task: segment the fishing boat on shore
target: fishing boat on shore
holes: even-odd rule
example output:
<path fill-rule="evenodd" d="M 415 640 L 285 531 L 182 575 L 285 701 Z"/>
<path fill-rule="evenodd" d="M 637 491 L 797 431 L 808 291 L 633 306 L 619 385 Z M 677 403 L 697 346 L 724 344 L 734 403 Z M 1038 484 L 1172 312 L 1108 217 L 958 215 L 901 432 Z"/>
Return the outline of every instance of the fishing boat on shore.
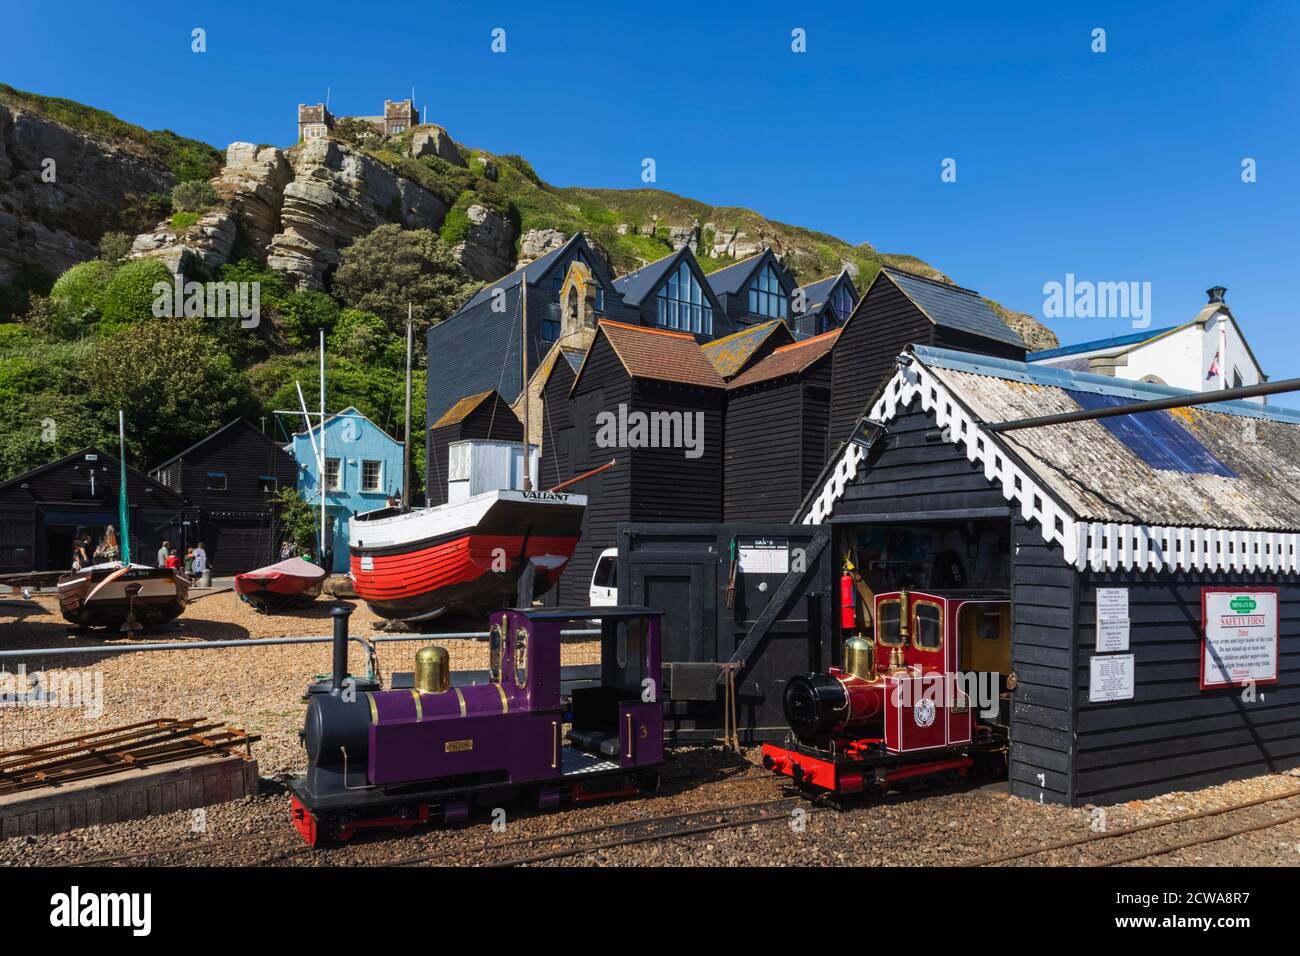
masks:
<path fill-rule="evenodd" d="M 324 568 L 300 558 L 291 558 L 274 564 L 236 575 L 233 588 L 240 598 L 259 611 L 268 614 L 304 607 L 313 602 L 321 593 L 327 574 Z"/>
<path fill-rule="evenodd" d="M 57 587 L 60 609 L 66 620 L 81 627 L 116 628 L 123 632 L 132 632 L 170 622 L 183 612 L 188 602 L 189 581 L 172 569 L 111 561 L 86 567 L 64 575 L 58 580 Z"/>
<path fill-rule="evenodd" d="M 129 633 L 170 622 L 183 612 L 188 602 L 189 580 L 179 571 L 164 567 L 158 568 L 132 563 L 130 553 L 129 517 L 124 435 L 124 414 L 119 410 L 119 447 L 120 481 L 119 494 L 120 540 L 112 525 L 108 526 L 94 552 L 97 563 L 72 570 L 58 578 L 57 587 L 61 612 L 66 620 L 78 626 L 113 628 Z"/>

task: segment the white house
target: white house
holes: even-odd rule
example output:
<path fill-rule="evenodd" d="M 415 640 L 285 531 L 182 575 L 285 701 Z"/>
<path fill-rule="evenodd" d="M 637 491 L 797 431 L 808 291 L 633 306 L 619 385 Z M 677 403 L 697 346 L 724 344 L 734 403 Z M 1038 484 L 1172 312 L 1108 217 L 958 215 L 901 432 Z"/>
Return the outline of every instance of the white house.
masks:
<path fill-rule="evenodd" d="M 1224 299 L 1226 289 L 1218 285 L 1207 292 L 1209 301 L 1193 320 L 1180 326 L 1145 330 L 1136 333 L 1030 353 L 1026 358 L 1029 363 L 1108 375 L 1131 380 L 1157 383 L 1190 390 L 1207 391 L 1258 384 L 1268 380 Z M 1264 398 L 1252 399 L 1263 404 Z"/>

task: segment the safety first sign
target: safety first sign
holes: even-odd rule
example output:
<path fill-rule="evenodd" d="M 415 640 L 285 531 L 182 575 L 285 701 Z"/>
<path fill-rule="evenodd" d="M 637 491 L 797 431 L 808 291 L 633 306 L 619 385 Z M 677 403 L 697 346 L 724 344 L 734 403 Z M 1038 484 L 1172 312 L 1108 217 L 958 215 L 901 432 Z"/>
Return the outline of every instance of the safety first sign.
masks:
<path fill-rule="evenodd" d="M 1204 631 L 1201 660 L 1201 689 L 1254 684 L 1277 683 L 1279 660 L 1279 594 L 1277 589 L 1246 590 L 1208 587 L 1202 589 Z"/>

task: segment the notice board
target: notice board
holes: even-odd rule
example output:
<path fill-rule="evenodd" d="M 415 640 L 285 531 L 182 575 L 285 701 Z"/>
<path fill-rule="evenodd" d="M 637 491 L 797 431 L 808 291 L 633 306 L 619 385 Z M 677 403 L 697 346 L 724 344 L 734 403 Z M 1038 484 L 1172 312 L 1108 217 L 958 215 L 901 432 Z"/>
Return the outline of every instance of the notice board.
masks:
<path fill-rule="evenodd" d="M 1204 689 L 1252 684 L 1272 684 L 1278 682 L 1279 652 L 1279 592 L 1277 588 L 1240 588 L 1202 587 L 1203 622 L 1200 687 Z"/>

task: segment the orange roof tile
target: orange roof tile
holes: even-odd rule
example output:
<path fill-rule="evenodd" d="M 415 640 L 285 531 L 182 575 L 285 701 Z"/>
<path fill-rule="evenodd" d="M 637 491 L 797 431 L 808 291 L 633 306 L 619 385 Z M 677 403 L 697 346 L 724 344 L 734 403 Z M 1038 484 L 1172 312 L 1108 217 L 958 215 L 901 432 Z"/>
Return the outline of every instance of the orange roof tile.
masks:
<path fill-rule="evenodd" d="M 686 384 L 710 388 L 726 388 L 726 383 L 702 352 L 692 335 L 688 333 L 644 327 L 604 319 L 598 326 L 606 336 L 623 366 L 633 377 Z"/>
<path fill-rule="evenodd" d="M 828 354 L 839 337 L 840 328 L 830 332 L 777 348 L 770 355 L 730 382 L 729 390 L 803 371 Z"/>

